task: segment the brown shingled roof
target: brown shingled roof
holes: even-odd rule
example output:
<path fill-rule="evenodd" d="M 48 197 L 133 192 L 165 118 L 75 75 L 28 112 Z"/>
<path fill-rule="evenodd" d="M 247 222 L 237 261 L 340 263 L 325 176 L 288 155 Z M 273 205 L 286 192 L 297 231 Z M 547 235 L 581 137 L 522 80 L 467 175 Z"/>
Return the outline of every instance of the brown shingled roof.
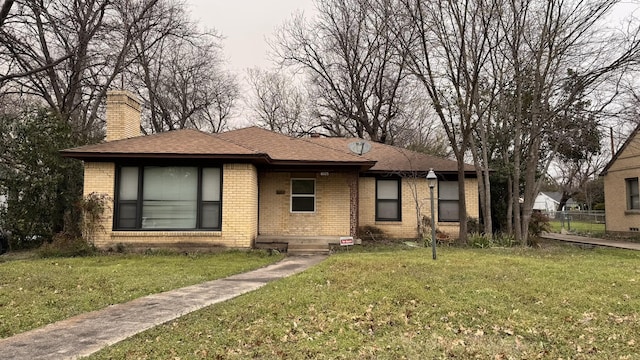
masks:
<path fill-rule="evenodd" d="M 357 163 L 372 162 L 371 160 L 354 154 L 347 151 L 343 151 L 311 142 L 305 140 L 307 139 L 296 138 L 277 133 L 257 127 L 250 127 L 213 135 L 218 138 L 223 139 L 248 148 L 261 153 L 267 153 L 272 160 L 277 161 L 323 162 L 353 162 Z"/>
<path fill-rule="evenodd" d="M 448 159 L 424 154 L 389 145 L 371 142 L 372 149 L 366 154 L 358 155 L 351 152 L 348 147 L 349 143 L 363 140 L 355 138 L 294 138 L 256 127 L 249 127 L 223 133 L 211 134 L 189 129 L 173 131 L 79 147 L 62 151 L 63 156 L 85 160 L 125 158 L 197 158 L 220 159 L 242 159 L 274 165 L 343 166 L 358 166 L 369 172 L 397 172 L 416 171 L 425 172 L 432 168 L 438 172 L 457 172 L 457 162 Z M 466 165 L 466 171 L 473 171 L 472 165 Z"/>
<path fill-rule="evenodd" d="M 394 146 L 373 142 L 369 142 L 371 145 L 371 150 L 361 156 L 377 162 L 374 166 L 367 171 L 372 172 L 407 172 L 414 171 L 425 172 L 432 168 L 437 172 L 457 172 L 457 162 L 449 159 L 417 152 Z M 348 144 L 354 142 L 364 140 L 356 138 L 321 138 L 308 138 L 307 141 L 348 152 Z M 474 171 L 473 165 L 465 164 L 465 171 Z"/>
<path fill-rule="evenodd" d="M 125 158 L 199 158 L 222 159 L 254 159 L 258 162 L 276 165 L 300 165 L 319 166 L 323 165 L 348 166 L 358 166 L 366 169 L 374 165 L 374 161 L 346 152 L 340 151 L 300 139 L 291 137 L 255 127 L 250 127 L 221 133 L 211 134 L 189 129 L 173 131 L 79 147 L 62 151 L 63 156 L 85 160 Z"/>
<path fill-rule="evenodd" d="M 63 156 L 81 159 L 101 158 L 164 157 L 214 157 L 218 158 L 231 157 L 246 157 L 250 158 L 261 157 L 268 157 L 267 155 L 222 139 L 210 134 L 190 129 L 186 129 L 113 141 L 64 150 L 62 152 Z"/>

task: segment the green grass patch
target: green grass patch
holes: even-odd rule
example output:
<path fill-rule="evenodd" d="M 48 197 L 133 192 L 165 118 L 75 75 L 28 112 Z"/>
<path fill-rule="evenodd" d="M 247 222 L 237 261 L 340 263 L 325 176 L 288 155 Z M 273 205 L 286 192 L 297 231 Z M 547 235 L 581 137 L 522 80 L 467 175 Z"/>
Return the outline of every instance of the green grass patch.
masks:
<path fill-rule="evenodd" d="M 476 249 L 440 248 L 438 261 L 432 261 L 429 249 L 339 253 L 317 266 L 298 275 L 271 283 L 259 290 L 220 304 L 198 311 L 145 332 L 93 355 L 90 359 L 153 359 L 157 358 L 222 359 L 262 358 L 267 359 L 434 359 L 457 358 L 504 359 L 545 358 L 600 359 L 604 358 L 631 359 L 639 353 L 640 313 L 640 252 L 604 249 L 586 250 L 564 247 L 537 249 Z"/>
<path fill-rule="evenodd" d="M 25 255 L 13 258 L 4 256 L 0 259 L 17 259 L 0 262 L 0 339 L 79 314 L 103 308 L 109 305 L 128 301 L 143 296 L 215 279 L 261 267 L 279 260 L 282 256 L 270 256 L 260 251 L 229 251 L 212 254 L 156 254 L 146 255 L 138 254 L 46 259 L 24 259 Z"/>
<path fill-rule="evenodd" d="M 571 221 L 570 226 L 571 230 L 570 231 L 574 233 L 581 234 L 590 235 L 595 237 L 599 237 L 605 234 L 605 223 L 598 223 L 578 221 Z M 560 233 L 562 227 L 560 221 L 550 221 L 551 232 Z M 568 226 L 566 221 L 564 225 L 566 230 Z"/>

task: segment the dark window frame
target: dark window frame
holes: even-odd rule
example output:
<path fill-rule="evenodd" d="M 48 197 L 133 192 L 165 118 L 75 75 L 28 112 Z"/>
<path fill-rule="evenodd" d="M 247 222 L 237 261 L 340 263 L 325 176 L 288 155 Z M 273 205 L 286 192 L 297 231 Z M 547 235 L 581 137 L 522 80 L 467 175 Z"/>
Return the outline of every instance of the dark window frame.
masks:
<path fill-rule="evenodd" d="M 142 166 L 117 166 L 115 177 L 116 179 L 115 183 L 114 200 L 115 208 L 114 212 L 113 227 L 114 230 L 139 230 L 139 221 L 142 217 L 142 199 L 141 199 L 143 179 L 142 179 L 144 171 L 141 171 Z M 128 167 L 137 168 L 138 183 L 136 200 L 120 200 L 121 175 L 123 167 Z M 121 219 L 119 215 L 121 212 L 121 207 L 124 205 L 135 205 L 135 217 L 136 225 L 132 227 L 126 227 L 121 224 Z"/>
<path fill-rule="evenodd" d="M 640 203 L 640 182 L 638 177 L 631 178 L 625 178 L 626 190 L 626 196 L 627 210 L 640 210 L 640 206 L 634 206 L 634 204 Z"/>
<path fill-rule="evenodd" d="M 390 177 L 392 178 L 377 177 L 375 180 L 375 221 L 388 221 L 393 222 L 402 221 L 402 185 L 401 187 L 402 179 L 398 178 Z M 395 181 L 397 184 L 397 199 L 379 199 L 378 192 L 378 181 Z M 397 217 L 391 218 L 381 217 L 379 214 L 379 204 L 382 203 L 396 203 L 397 209 Z"/>
<path fill-rule="evenodd" d="M 201 166 L 195 165 L 191 166 L 183 165 L 169 165 L 165 166 L 159 165 L 123 165 L 116 166 L 115 179 L 114 198 L 113 231 L 222 231 L 222 212 L 223 174 L 222 166 Z M 143 204 L 144 200 L 143 195 L 143 189 L 145 168 L 150 166 L 159 167 L 196 167 L 198 175 L 197 184 L 196 219 L 196 224 L 195 228 L 142 228 L 142 222 Z M 220 192 L 218 201 L 202 201 L 202 174 L 204 168 L 215 168 L 220 170 Z M 121 173 L 123 167 L 132 167 L 138 169 L 138 175 L 137 200 L 120 200 Z M 217 204 L 219 208 L 218 221 L 218 227 L 202 227 L 203 206 L 208 204 Z M 120 214 L 122 205 L 130 205 L 135 203 L 136 211 L 135 227 L 123 227 L 121 223 Z"/>
<path fill-rule="evenodd" d="M 317 182 L 315 178 L 290 178 L 290 213 L 308 214 L 315 213 L 317 209 Z M 294 181 L 313 181 L 313 194 L 295 193 L 294 195 Z M 313 198 L 313 210 L 294 210 L 294 198 Z"/>

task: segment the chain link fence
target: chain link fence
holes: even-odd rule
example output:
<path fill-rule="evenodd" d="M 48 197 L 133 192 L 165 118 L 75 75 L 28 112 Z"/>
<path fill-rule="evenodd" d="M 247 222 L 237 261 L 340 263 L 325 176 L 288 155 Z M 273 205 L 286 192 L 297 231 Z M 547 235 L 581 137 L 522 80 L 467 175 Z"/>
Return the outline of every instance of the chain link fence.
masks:
<path fill-rule="evenodd" d="M 573 233 L 590 236 L 600 236 L 605 234 L 605 215 L 604 211 L 593 210 L 575 211 L 557 211 L 554 213 L 547 214 L 550 220 L 551 231 L 559 233 L 564 232 Z"/>

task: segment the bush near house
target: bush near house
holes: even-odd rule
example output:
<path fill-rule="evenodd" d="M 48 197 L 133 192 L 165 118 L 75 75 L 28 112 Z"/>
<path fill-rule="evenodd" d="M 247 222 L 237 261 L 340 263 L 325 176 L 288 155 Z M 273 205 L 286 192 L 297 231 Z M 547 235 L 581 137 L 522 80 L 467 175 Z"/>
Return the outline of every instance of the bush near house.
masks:
<path fill-rule="evenodd" d="M 0 209 L 0 227 L 12 234 L 9 245 L 11 249 L 31 248 L 52 240 L 54 235 L 64 229 L 65 217 L 78 217 L 78 213 L 74 211 L 73 205 L 82 195 L 82 165 L 75 161 L 62 158 L 58 151 L 64 148 L 73 147 L 85 142 L 82 136 L 75 134 L 69 123 L 47 109 L 37 108 L 28 108 L 14 114 L 0 114 L 0 153 L 4 155 L 0 161 L 0 192 L 7 195 L 7 206 Z"/>

